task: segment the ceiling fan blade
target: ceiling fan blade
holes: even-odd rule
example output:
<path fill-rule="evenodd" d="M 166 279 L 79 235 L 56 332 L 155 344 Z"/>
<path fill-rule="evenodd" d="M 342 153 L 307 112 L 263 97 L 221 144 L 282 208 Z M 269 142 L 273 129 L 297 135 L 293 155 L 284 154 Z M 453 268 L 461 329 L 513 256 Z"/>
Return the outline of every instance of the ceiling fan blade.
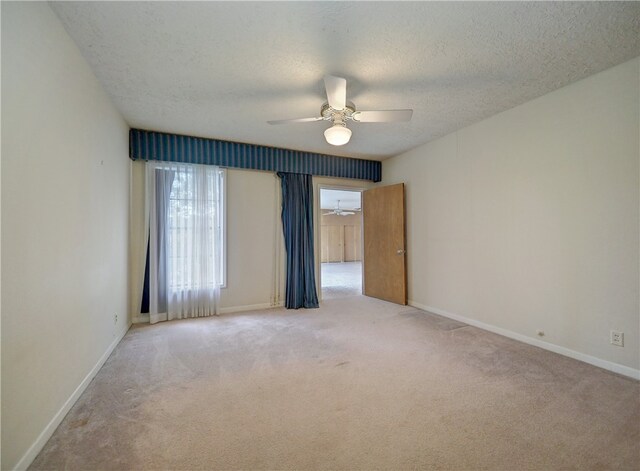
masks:
<path fill-rule="evenodd" d="M 273 125 L 286 124 L 295 123 L 312 122 L 319 121 L 323 119 L 322 117 L 313 117 L 311 118 L 301 118 L 295 119 L 275 120 L 267 121 L 267 123 Z"/>
<path fill-rule="evenodd" d="M 402 110 L 390 110 L 368 111 L 357 111 L 352 114 L 353 119 L 358 122 L 397 122 L 410 121 L 414 110 L 408 109 Z"/>
<path fill-rule="evenodd" d="M 325 75 L 324 80 L 328 102 L 331 108 L 335 110 L 341 110 L 345 109 L 346 103 L 346 79 L 329 75 Z"/>
<path fill-rule="evenodd" d="M 323 216 L 335 214 L 335 211 L 330 211 L 332 212 L 324 213 L 323 212 Z"/>
<path fill-rule="evenodd" d="M 340 214 L 344 216 L 356 214 L 354 212 L 346 211 L 341 211 L 341 213 Z"/>

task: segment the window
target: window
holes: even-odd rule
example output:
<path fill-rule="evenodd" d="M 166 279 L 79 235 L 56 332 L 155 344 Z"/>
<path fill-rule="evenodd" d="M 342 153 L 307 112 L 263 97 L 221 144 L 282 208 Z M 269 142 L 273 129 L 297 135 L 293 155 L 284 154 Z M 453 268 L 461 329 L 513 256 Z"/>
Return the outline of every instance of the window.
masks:
<path fill-rule="evenodd" d="M 190 290 L 213 287 L 214 283 L 221 287 L 225 286 L 226 265 L 225 214 L 225 170 L 217 167 L 190 165 L 176 172 L 170 191 L 167 224 L 168 248 L 167 252 L 168 284 L 169 291 Z M 195 239 L 204 246 L 194 246 Z M 171 166 L 169 171 L 176 171 Z"/>
<path fill-rule="evenodd" d="M 147 163 L 147 203 L 149 219 L 148 308 L 151 323 L 178 318 L 207 316 L 217 314 L 220 288 L 225 285 L 226 261 L 225 216 L 225 170 L 212 166 L 175 163 Z"/>

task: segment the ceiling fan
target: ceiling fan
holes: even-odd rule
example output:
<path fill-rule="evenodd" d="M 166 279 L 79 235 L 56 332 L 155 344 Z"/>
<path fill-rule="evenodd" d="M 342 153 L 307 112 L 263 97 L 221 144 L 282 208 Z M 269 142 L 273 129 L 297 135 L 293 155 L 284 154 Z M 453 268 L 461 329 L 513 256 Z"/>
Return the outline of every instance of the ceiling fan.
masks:
<path fill-rule="evenodd" d="M 352 134 L 351 130 L 346 127 L 346 122 L 351 121 L 367 123 L 378 122 L 397 122 L 408 121 L 412 118 L 413 109 L 358 111 L 354 104 L 346 101 L 346 79 L 329 75 L 325 75 L 324 82 L 328 101 L 321 106 L 320 116 L 316 117 L 267 121 L 272 125 L 321 121 L 321 120 L 330 121 L 333 125 L 324 131 L 324 135 L 328 143 L 337 146 L 348 143 Z"/>
<path fill-rule="evenodd" d="M 340 199 L 339 201 L 338 199 L 337 204 L 335 209 L 327 213 L 323 213 L 323 216 L 335 214 L 336 215 L 346 216 L 355 214 L 356 213 L 353 211 L 357 211 L 361 210 L 358 208 L 352 211 L 347 211 L 340 209 Z"/>

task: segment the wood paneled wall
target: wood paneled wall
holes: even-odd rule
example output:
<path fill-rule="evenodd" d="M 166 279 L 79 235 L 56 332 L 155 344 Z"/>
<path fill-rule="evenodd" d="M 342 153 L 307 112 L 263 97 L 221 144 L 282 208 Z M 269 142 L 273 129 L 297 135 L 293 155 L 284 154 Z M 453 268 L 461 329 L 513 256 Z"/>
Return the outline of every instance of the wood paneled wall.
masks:
<path fill-rule="evenodd" d="M 321 216 L 321 262 L 339 262 L 360 261 L 362 248 L 362 220 L 361 213 L 358 212 L 354 215 L 343 216 L 333 215 Z"/>

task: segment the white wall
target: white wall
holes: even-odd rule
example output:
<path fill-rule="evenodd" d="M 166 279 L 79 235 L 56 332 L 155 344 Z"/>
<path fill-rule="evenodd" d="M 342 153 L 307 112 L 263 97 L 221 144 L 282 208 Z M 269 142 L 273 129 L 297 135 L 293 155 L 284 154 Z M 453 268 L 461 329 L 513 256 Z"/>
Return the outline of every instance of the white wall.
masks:
<path fill-rule="evenodd" d="M 241 310 L 253 306 L 267 307 L 283 298 L 284 282 L 280 282 L 277 299 L 273 299 L 274 276 L 279 272 L 283 281 L 284 248 L 279 259 L 273 256 L 276 244 L 282 244 L 282 235 L 278 196 L 280 191 L 279 180 L 275 174 L 270 172 L 234 169 L 227 169 L 227 287 L 221 290 L 221 306 L 223 311 Z"/>
<path fill-rule="evenodd" d="M 640 366 L 639 321 L 639 119 L 640 59 L 635 59 L 566 87 L 383 162 L 383 184 L 406 182 L 409 298 L 412 304 L 459 316 L 534 339 L 538 328 L 545 332 L 542 342 L 619 365 L 626 374 L 637 374 Z M 609 345 L 609 331 L 613 329 L 625 332 L 625 348 Z"/>
<path fill-rule="evenodd" d="M 2 266 L 2 469 L 11 469 L 23 458 L 21 465 L 28 465 L 64 413 L 65 404 L 114 344 L 128 328 L 127 303 L 128 193 L 129 189 L 128 126 L 114 108 L 87 64 L 57 18 L 46 3 L 2 3 Z"/>

